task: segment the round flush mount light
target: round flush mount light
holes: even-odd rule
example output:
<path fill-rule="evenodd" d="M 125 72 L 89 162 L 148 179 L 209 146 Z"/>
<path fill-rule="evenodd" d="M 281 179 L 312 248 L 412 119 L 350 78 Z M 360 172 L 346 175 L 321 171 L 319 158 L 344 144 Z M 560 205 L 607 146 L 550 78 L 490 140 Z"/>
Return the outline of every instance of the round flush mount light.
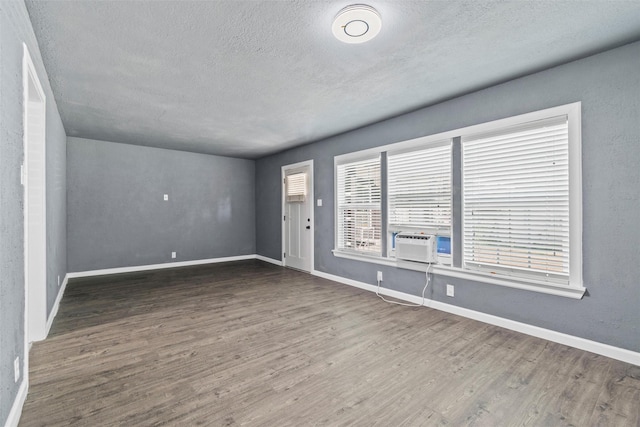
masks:
<path fill-rule="evenodd" d="M 337 39 L 343 42 L 352 44 L 365 42 L 371 40 L 380 32 L 382 24 L 381 18 L 378 12 L 372 6 L 358 4 L 345 7 L 337 14 L 332 25 L 332 32 Z"/>

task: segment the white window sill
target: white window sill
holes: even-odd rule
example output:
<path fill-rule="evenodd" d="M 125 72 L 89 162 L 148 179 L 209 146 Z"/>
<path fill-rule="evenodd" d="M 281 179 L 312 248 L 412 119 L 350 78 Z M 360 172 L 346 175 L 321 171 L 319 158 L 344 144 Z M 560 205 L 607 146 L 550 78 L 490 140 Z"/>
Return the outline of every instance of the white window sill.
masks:
<path fill-rule="evenodd" d="M 445 265 L 433 264 L 429 270 L 433 273 L 439 275 L 492 284 L 518 289 L 576 299 L 581 299 L 586 291 L 586 288 L 528 279 L 516 279 L 511 277 L 462 269 Z M 337 257 L 412 270 L 426 272 L 430 265 L 422 263 L 351 253 L 333 250 L 333 254 Z"/>
<path fill-rule="evenodd" d="M 331 251 L 336 257 L 373 263 L 377 264 L 397 267 L 397 262 L 394 260 L 388 258 L 384 258 L 379 256 L 359 254 L 348 252 L 340 251 L 335 249 Z"/>

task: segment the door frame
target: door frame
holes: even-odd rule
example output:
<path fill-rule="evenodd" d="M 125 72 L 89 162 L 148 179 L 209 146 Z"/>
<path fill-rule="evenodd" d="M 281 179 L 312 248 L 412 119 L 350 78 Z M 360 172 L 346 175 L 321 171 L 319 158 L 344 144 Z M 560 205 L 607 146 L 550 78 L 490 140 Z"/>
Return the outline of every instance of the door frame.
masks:
<path fill-rule="evenodd" d="M 24 264 L 25 306 L 24 310 L 25 320 L 25 348 L 23 377 L 27 378 L 28 355 L 30 343 L 46 338 L 47 309 L 47 259 L 46 171 L 46 97 L 36 71 L 27 46 L 23 43 L 23 141 L 24 157 L 21 174 L 21 178 L 24 188 Z M 29 210 L 34 208 L 29 204 L 29 177 L 33 174 L 29 167 L 34 161 L 29 155 L 29 148 L 34 146 L 43 153 L 39 159 L 35 159 L 42 171 L 42 186 L 41 207 L 42 225 L 35 230 L 30 229 L 28 220 Z M 35 95 L 39 99 L 38 103 L 42 122 L 37 136 L 30 134 L 30 121 L 33 117 L 29 110 L 29 98 Z M 29 256 L 29 245 L 38 245 L 42 251 L 41 258 L 34 263 Z M 38 283 L 38 277 L 42 280 Z"/>
<path fill-rule="evenodd" d="M 281 167 L 281 217 L 283 220 L 281 223 L 281 253 L 284 254 L 286 239 L 286 228 L 284 225 L 284 219 L 286 211 L 286 195 L 285 182 L 286 172 L 292 169 L 296 169 L 301 167 L 308 166 L 310 171 L 309 176 L 309 186 L 310 192 L 309 196 L 310 202 L 310 217 L 311 231 L 309 239 L 310 273 L 315 271 L 314 253 L 315 243 L 314 234 L 315 236 L 315 220 L 314 216 L 315 210 L 314 183 L 314 163 L 313 159 L 312 159 L 292 164 L 285 165 Z M 281 254 L 281 260 L 283 266 L 286 266 L 285 257 Z"/>

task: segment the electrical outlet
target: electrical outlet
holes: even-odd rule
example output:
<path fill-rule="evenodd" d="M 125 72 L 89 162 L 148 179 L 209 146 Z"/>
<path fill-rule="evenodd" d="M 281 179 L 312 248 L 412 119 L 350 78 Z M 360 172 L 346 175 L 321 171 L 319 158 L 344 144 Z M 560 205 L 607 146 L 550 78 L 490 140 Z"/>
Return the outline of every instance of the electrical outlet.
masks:
<path fill-rule="evenodd" d="M 168 194 L 164 194 L 164 201 L 168 201 L 169 197 Z"/>
<path fill-rule="evenodd" d="M 16 382 L 17 383 L 20 378 L 20 358 L 19 356 L 15 358 L 14 363 L 14 382 Z"/>
<path fill-rule="evenodd" d="M 446 286 L 446 295 L 450 297 L 454 297 L 454 285 L 448 284 Z"/>
<path fill-rule="evenodd" d="M 177 252 L 171 252 L 171 258 L 174 259 L 175 259 L 177 254 L 175 253 Z"/>
<path fill-rule="evenodd" d="M 382 271 L 377 271 L 377 281 L 383 281 L 383 275 Z"/>

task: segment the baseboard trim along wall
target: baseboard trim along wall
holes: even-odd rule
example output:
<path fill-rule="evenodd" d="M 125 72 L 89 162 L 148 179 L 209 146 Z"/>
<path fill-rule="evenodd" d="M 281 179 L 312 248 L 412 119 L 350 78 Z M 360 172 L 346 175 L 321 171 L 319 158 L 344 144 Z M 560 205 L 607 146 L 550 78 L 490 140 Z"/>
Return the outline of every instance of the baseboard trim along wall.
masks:
<path fill-rule="evenodd" d="M 68 282 L 69 276 L 67 273 L 64 278 L 59 290 L 55 301 L 51 311 L 47 320 L 45 336 L 45 340 L 48 335 L 52 326 L 54 320 L 58 312 L 60 304 Z"/>
<path fill-rule="evenodd" d="M 476 311 L 428 299 L 423 301 L 421 297 L 381 287 L 380 294 L 394 298 L 468 318 L 569 346 L 640 366 L 640 353 L 543 328 Z M 67 273 L 63 281 L 47 322 L 46 331 L 47 337 L 55 319 L 69 279 L 74 278 L 171 268 L 244 260 L 256 259 L 279 266 L 283 265 L 282 261 L 255 254 L 150 265 L 126 267 Z M 14 427 L 18 425 L 24 403 L 27 397 L 28 381 L 23 380 L 4 427 Z M 377 286 L 316 270 L 312 270 L 312 275 L 375 293 Z"/>
<path fill-rule="evenodd" d="M 27 396 L 28 390 L 28 381 L 23 375 L 23 380 L 20 386 L 17 394 L 6 421 L 5 427 L 17 427 L 21 416 L 23 407 Z"/>
<path fill-rule="evenodd" d="M 535 326 L 437 301 L 426 299 L 423 304 L 421 297 L 381 287 L 380 293 L 387 296 L 457 315 L 508 329 L 594 353 L 640 366 L 640 353 L 598 342 Z M 47 334 L 58 310 L 68 279 L 74 278 L 113 274 L 160 269 L 253 259 L 256 259 L 279 266 L 283 265 L 282 261 L 256 254 L 178 262 L 140 266 L 126 267 L 67 273 L 47 324 Z M 319 271 L 314 269 L 311 274 L 323 278 L 376 293 L 377 287 L 366 283 Z"/>
<path fill-rule="evenodd" d="M 76 278 L 115 274 L 134 272 L 181 267 L 217 263 L 245 260 L 258 258 L 256 254 L 248 254 L 250 255 L 245 255 L 226 257 L 185 261 L 164 263 L 160 264 L 147 265 L 124 267 L 94 270 L 78 272 L 73 272 L 66 274 L 70 278 Z"/>
<path fill-rule="evenodd" d="M 74 278 L 79 278 L 123 273 L 143 271 L 199 265 L 255 259 L 281 266 L 282 262 L 274 259 L 255 254 L 246 255 L 196 260 L 149 265 L 124 267 L 77 272 L 71 272 L 66 274 L 59 291 L 55 302 L 47 321 L 45 337 L 48 336 L 54 320 L 58 312 L 61 301 L 69 279 Z"/>
<path fill-rule="evenodd" d="M 608 357 L 628 363 L 640 366 L 640 353 L 594 341 L 508 319 L 468 309 L 428 299 L 423 302 L 421 297 L 381 287 L 379 293 L 390 297 L 435 309 L 486 323 L 569 346 Z M 330 280 L 372 292 L 376 292 L 377 286 L 314 270 L 310 274 Z"/>
<path fill-rule="evenodd" d="M 256 255 L 255 258 L 259 260 L 273 264 L 279 266 L 283 266 L 283 262 L 281 260 L 277 260 L 272 258 L 270 258 L 260 255 Z"/>

